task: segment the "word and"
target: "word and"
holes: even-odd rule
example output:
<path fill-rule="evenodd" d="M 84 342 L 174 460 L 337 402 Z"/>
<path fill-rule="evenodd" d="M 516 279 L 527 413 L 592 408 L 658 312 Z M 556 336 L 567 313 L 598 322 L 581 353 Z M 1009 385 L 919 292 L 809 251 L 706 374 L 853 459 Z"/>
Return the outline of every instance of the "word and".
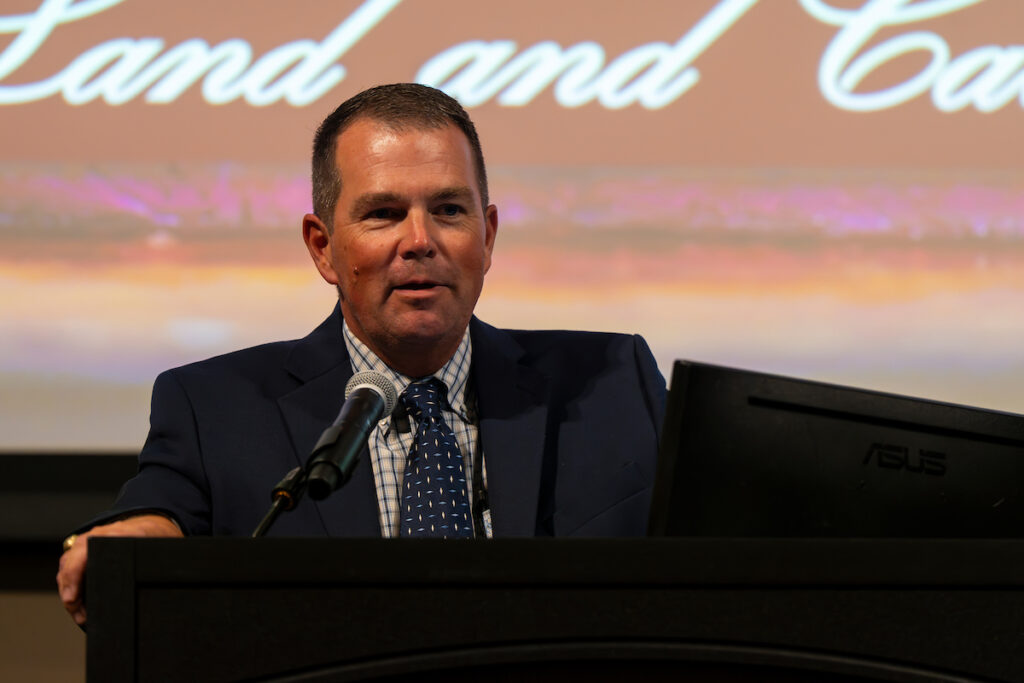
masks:
<path fill-rule="evenodd" d="M 607 109 L 619 109 L 637 103 L 648 109 L 659 109 L 671 103 L 693 87 L 699 79 L 699 71 L 691 64 L 759 0 L 723 0 L 673 45 L 657 42 L 641 45 L 624 53 L 607 65 L 603 46 L 593 42 L 583 42 L 564 49 L 554 41 L 541 42 L 516 55 L 517 43 L 506 40 L 490 42 L 470 41 L 452 47 L 429 60 L 418 72 L 417 81 L 443 89 L 467 106 L 476 106 L 496 96 L 498 103 L 507 106 L 524 106 L 554 82 L 554 98 L 565 108 L 577 107 L 596 100 Z"/>

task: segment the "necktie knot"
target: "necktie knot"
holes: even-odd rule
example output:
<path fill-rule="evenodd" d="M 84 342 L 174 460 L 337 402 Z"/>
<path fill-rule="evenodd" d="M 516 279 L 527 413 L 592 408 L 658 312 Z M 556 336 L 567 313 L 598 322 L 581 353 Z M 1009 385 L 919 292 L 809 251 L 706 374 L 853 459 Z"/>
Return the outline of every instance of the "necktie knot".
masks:
<path fill-rule="evenodd" d="M 411 383 L 400 396 L 400 400 L 408 413 L 418 422 L 427 418 L 441 418 L 441 408 L 446 398 L 447 388 L 444 383 L 435 377 Z"/>

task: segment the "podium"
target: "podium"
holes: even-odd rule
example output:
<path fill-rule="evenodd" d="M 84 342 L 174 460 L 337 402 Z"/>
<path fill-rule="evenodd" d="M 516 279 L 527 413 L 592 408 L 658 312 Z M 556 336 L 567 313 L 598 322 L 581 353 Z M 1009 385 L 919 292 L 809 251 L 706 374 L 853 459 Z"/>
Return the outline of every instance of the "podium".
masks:
<path fill-rule="evenodd" d="M 195 538 L 173 540 L 91 538 L 87 588 L 88 627 L 87 672 L 88 681 L 395 681 L 571 681 L 843 681 L 1024 681 L 1024 540 L 777 539 L 509 539 L 461 541 Z"/>

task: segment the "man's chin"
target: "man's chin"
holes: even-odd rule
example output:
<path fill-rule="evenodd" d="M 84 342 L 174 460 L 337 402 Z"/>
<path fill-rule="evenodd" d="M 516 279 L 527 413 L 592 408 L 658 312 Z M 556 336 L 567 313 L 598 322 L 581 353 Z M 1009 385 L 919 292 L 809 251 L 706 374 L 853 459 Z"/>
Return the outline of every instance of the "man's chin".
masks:
<path fill-rule="evenodd" d="M 453 339 L 461 339 L 465 329 L 465 325 L 440 316 L 433 312 L 417 311 L 403 314 L 393 321 L 392 330 L 392 335 L 395 340 L 407 344 L 421 346 L 429 346 L 435 344 L 448 342 Z"/>

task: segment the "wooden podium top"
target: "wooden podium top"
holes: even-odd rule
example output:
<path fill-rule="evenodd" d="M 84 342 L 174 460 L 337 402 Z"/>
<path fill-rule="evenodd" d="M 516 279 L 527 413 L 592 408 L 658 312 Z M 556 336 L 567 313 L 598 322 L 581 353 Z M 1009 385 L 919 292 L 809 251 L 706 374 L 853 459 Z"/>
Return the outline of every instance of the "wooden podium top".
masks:
<path fill-rule="evenodd" d="M 1024 681 L 1024 540 L 844 539 L 507 539 L 467 541 L 195 538 L 174 540 L 92 539 L 88 577 L 88 680 L 397 680 L 414 672 L 447 680 L 557 679 L 584 672 L 591 681 L 643 673 L 646 680 L 777 681 Z M 435 615 L 437 628 L 408 630 L 424 613 Z"/>

